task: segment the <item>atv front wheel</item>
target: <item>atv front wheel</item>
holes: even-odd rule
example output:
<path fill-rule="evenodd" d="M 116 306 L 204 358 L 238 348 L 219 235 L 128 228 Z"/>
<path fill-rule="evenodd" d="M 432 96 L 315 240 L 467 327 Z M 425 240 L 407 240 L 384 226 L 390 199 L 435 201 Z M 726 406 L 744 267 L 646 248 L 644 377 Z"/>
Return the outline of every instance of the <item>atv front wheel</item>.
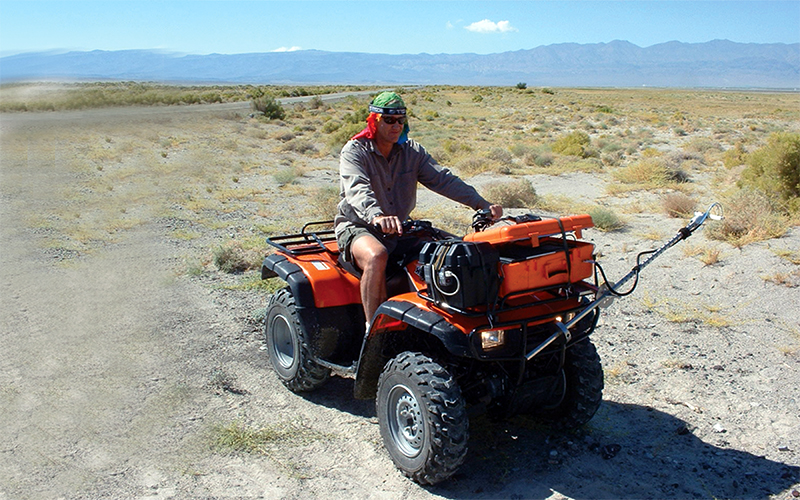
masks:
<path fill-rule="evenodd" d="M 439 364 L 421 353 L 403 352 L 387 363 L 378 381 L 376 407 L 381 433 L 385 446 L 395 464 L 405 475 L 422 484 L 435 484 L 451 476 L 463 462 L 467 452 L 468 430 L 468 419 L 460 389 L 454 378 Z"/>
<path fill-rule="evenodd" d="M 564 364 L 557 392 L 550 404 L 541 411 L 540 416 L 557 427 L 566 430 L 573 429 L 583 426 L 594 416 L 602 401 L 602 393 L 604 385 L 603 371 L 599 355 L 590 339 L 586 339 L 573 345 L 566 351 Z"/>
<path fill-rule="evenodd" d="M 330 370 L 320 366 L 312 360 L 306 336 L 299 321 L 294 298 L 288 288 L 282 288 L 271 297 L 267 310 L 265 322 L 265 337 L 267 350 L 272 366 L 284 385 L 294 392 L 305 392 L 313 390 L 322 385 L 329 378 Z"/>

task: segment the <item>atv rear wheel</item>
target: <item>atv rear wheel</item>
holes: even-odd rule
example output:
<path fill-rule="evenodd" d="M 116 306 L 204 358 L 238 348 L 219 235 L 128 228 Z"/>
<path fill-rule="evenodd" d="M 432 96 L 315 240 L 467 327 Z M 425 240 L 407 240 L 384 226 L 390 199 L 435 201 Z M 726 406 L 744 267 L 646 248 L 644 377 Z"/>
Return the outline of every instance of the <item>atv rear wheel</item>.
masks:
<path fill-rule="evenodd" d="M 330 370 L 320 366 L 313 361 L 305 333 L 299 321 L 294 298 L 288 288 L 282 288 L 271 297 L 267 310 L 265 322 L 265 337 L 267 350 L 272 366 L 284 385 L 294 392 L 305 392 L 313 390 L 322 385 L 329 378 Z"/>
<path fill-rule="evenodd" d="M 565 353 L 565 360 L 557 393 L 549 406 L 545 407 L 539 414 L 543 419 L 551 423 L 556 427 L 567 430 L 580 427 L 587 423 L 594 416 L 602 401 L 602 393 L 604 385 L 603 371 L 599 355 L 590 339 L 586 339 L 571 346 Z"/>
<path fill-rule="evenodd" d="M 468 430 L 468 419 L 460 389 L 454 378 L 439 364 L 421 353 L 403 352 L 387 363 L 378 381 L 376 407 L 381 433 L 385 446 L 395 464 L 405 475 L 422 484 L 435 484 L 451 476 L 463 462 L 467 452 Z"/>

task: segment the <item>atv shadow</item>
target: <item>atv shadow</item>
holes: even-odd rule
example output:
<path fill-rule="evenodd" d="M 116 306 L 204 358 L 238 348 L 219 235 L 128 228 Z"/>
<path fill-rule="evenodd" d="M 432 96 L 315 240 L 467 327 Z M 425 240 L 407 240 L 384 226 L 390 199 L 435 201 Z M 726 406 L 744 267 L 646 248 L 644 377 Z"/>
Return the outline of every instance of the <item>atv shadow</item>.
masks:
<path fill-rule="evenodd" d="M 357 416 L 368 418 L 376 416 L 374 400 L 361 400 L 353 398 L 354 382 L 352 379 L 347 379 L 335 376 L 332 376 L 324 385 L 313 391 L 299 394 L 303 398 L 311 402 L 351 414 Z"/>
<path fill-rule="evenodd" d="M 465 463 L 450 480 L 428 489 L 433 493 L 448 498 L 547 498 L 556 493 L 577 499 L 704 498 L 722 498 L 759 499 L 782 492 L 800 481 L 800 468 L 727 447 L 722 433 L 714 434 L 716 445 L 705 442 L 694 435 L 687 423 L 673 416 L 648 407 L 604 401 L 599 411 L 584 429 L 573 433 L 557 433 L 527 417 L 515 417 L 506 421 L 494 422 L 483 416 L 471 421 L 469 450 Z"/>

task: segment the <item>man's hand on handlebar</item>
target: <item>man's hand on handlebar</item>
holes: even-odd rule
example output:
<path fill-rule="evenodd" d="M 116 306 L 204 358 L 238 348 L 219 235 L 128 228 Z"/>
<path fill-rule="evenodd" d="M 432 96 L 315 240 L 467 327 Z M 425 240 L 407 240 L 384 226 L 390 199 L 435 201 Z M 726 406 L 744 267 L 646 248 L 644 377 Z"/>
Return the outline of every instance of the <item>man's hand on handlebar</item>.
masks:
<path fill-rule="evenodd" d="M 493 221 L 494 220 L 496 221 L 503 217 L 503 210 L 502 206 L 496 204 L 494 204 L 489 207 Z"/>
<path fill-rule="evenodd" d="M 372 219 L 372 224 L 376 226 L 383 234 L 396 234 L 402 237 L 403 231 L 403 224 L 397 216 L 379 216 Z"/>

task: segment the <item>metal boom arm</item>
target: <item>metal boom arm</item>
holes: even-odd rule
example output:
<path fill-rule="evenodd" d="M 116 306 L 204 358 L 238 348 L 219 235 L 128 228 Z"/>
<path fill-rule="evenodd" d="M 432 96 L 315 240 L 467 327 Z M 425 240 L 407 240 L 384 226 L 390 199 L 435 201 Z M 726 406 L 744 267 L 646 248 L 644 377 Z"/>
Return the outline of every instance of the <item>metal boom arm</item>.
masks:
<path fill-rule="evenodd" d="M 555 341 L 563 334 L 568 342 L 571 338 L 570 329 L 596 308 L 610 304 L 613 295 L 622 296 L 615 290 L 633 278 L 638 278 L 640 271 L 671 247 L 692 235 L 707 219 L 722 220 L 722 206 L 715 201 L 705 212 L 696 212 L 694 216 L 686 226 L 680 229 L 674 237 L 652 253 L 645 261 L 639 263 L 626 275 L 618 281 L 614 286 L 607 282 L 599 289 L 594 301 L 581 311 L 573 318 L 565 324 L 559 321 L 555 325 L 560 329 L 541 344 L 527 354 L 526 357 L 529 361 Z M 720 214 L 711 213 L 716 208 Z"/>

